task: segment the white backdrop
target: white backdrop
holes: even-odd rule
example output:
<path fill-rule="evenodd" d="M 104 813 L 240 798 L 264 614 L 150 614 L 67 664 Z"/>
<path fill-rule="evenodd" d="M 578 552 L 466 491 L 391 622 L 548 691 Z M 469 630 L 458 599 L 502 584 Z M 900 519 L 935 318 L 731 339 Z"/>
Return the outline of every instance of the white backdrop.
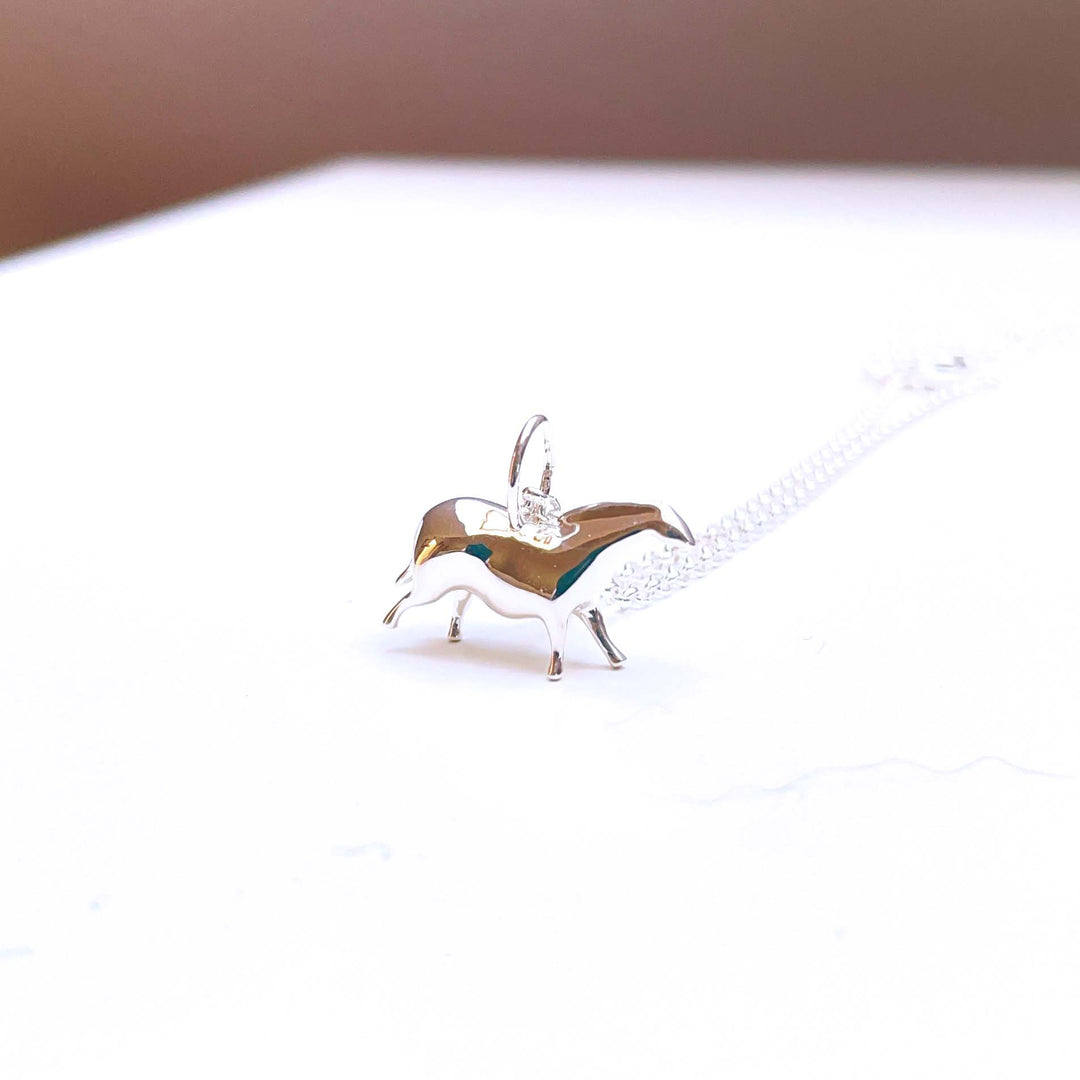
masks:
<path fill-rule="evenodd" d="M 1075 422 L 1080 183 L 1070 176 L 344 162 L 10 260 L 0 273 L 0 1076 L 261 1075 L 401 1078 L 1076 1077 L 1080 987 L 1080 719 Z M 618 672 L 572 627 L 564 681 L 547 683 L 544 630 L 470 609 L 461 645 L 445 643 L 448 606 L 412 610 L 394 633 L 380 627 L 422 511 L 454 494 L 501 498 L 514 435 L 532 411 L 552 418 L 560 501 L 668 499 L 696 527 L 718 517 L 826 438 L 861 398 L 864 360 L 911 349 L 1002 355 L 1002 388 L 951 407 L 883 448 L 791 523 L 675 599 L 610 626 L 630 662 Z"/>

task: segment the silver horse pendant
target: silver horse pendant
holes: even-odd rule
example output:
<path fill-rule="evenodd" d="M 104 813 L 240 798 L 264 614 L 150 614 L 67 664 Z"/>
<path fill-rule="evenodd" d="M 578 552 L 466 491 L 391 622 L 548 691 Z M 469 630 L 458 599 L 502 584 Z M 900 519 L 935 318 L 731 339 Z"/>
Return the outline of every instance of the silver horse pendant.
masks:
<path fill-rule="evenodd" d="M 403 612 L 455 593 L 457 600 L 448 635 L 451 642 L 460 641 L 463 613 L 474 595 L 498 613 L 509 618 L 537 618 L 545 624 L 550 642 L 549 680 L 561 679 L 567 625 L 572 615 L 580 618 L 614 669 L 627 659 L 610 639 L 599 608 L 599 598 L 614 572 L 627 560 L 621 544 L 650 530 L 668 540 L 691 544 L 695 542 L 685 522 L 669 508 L 633 503 L 595 503 L 564 512 L 550 493 L 553 467 L 545 416 L 535 415 L 525 424 L 514 448 L 509 475 L 507 505 L 476 498 L 449 499 L 428 510 L 418 528 L 411 563 L 397 580 L 411 586 L 384 617 L 384 624 L 395 628 Z M 543 430 L 544 467 L 538 491 L 522 485 L 522 464 L 531 438 Z"/>

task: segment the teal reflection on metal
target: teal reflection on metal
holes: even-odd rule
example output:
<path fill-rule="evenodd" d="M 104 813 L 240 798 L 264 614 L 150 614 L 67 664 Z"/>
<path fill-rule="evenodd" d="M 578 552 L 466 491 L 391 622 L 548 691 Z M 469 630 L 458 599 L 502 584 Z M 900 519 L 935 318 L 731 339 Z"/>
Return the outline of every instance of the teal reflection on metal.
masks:
<path fill-rule="evenodd" d="M 486 563 L 492 554 L 492 549 L 481 543 L 474 543 L 467 545 L 464 549 L 466 553 L 475 557 Z"/>
<path fill-rule="evenodd" d="M 599 554 L 612 544 L 608 543 L 591 552 L 578 564 L 567 571 L 558 579 L 553 598 L 557 598 L 567 591 L 589 567 Z"/>

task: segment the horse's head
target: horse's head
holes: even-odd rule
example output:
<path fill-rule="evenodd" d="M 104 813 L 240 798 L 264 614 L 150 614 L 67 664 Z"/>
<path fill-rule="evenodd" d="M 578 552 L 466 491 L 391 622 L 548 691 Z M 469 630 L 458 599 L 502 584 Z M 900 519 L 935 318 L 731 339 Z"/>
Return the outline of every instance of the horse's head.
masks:
<path fill-rule="evenodd" d="M 629 536 L 647 530 L 653 530 L 663 538 L 693 545 L 695 541 L 689 527 L 677 512 L 665 505 L 622 503 L 601 503 L 577 508 L 564 514 L 561 519 L 566 525 L 587 535 Z"/>
<path fill-rule="evenodd" d="M 676 511 L 669 506 L 662 505 L 658 508 L 660 526 L 656 530 L 666 538 L 691 545 L 697 543 L 688 525 Z"/>

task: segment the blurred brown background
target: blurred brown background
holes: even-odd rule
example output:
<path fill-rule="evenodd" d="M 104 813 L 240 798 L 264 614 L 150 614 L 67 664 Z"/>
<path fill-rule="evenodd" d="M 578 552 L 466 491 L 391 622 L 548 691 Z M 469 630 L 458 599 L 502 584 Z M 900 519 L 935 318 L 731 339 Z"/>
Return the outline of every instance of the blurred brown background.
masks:
<path fill-rule="evenodd" d="M 383 0 L 0 0 L 0 252 L 6 252 L 255 177 L 344 152 L 997 164 L 1080 166 L 1080 0 Z"/>

